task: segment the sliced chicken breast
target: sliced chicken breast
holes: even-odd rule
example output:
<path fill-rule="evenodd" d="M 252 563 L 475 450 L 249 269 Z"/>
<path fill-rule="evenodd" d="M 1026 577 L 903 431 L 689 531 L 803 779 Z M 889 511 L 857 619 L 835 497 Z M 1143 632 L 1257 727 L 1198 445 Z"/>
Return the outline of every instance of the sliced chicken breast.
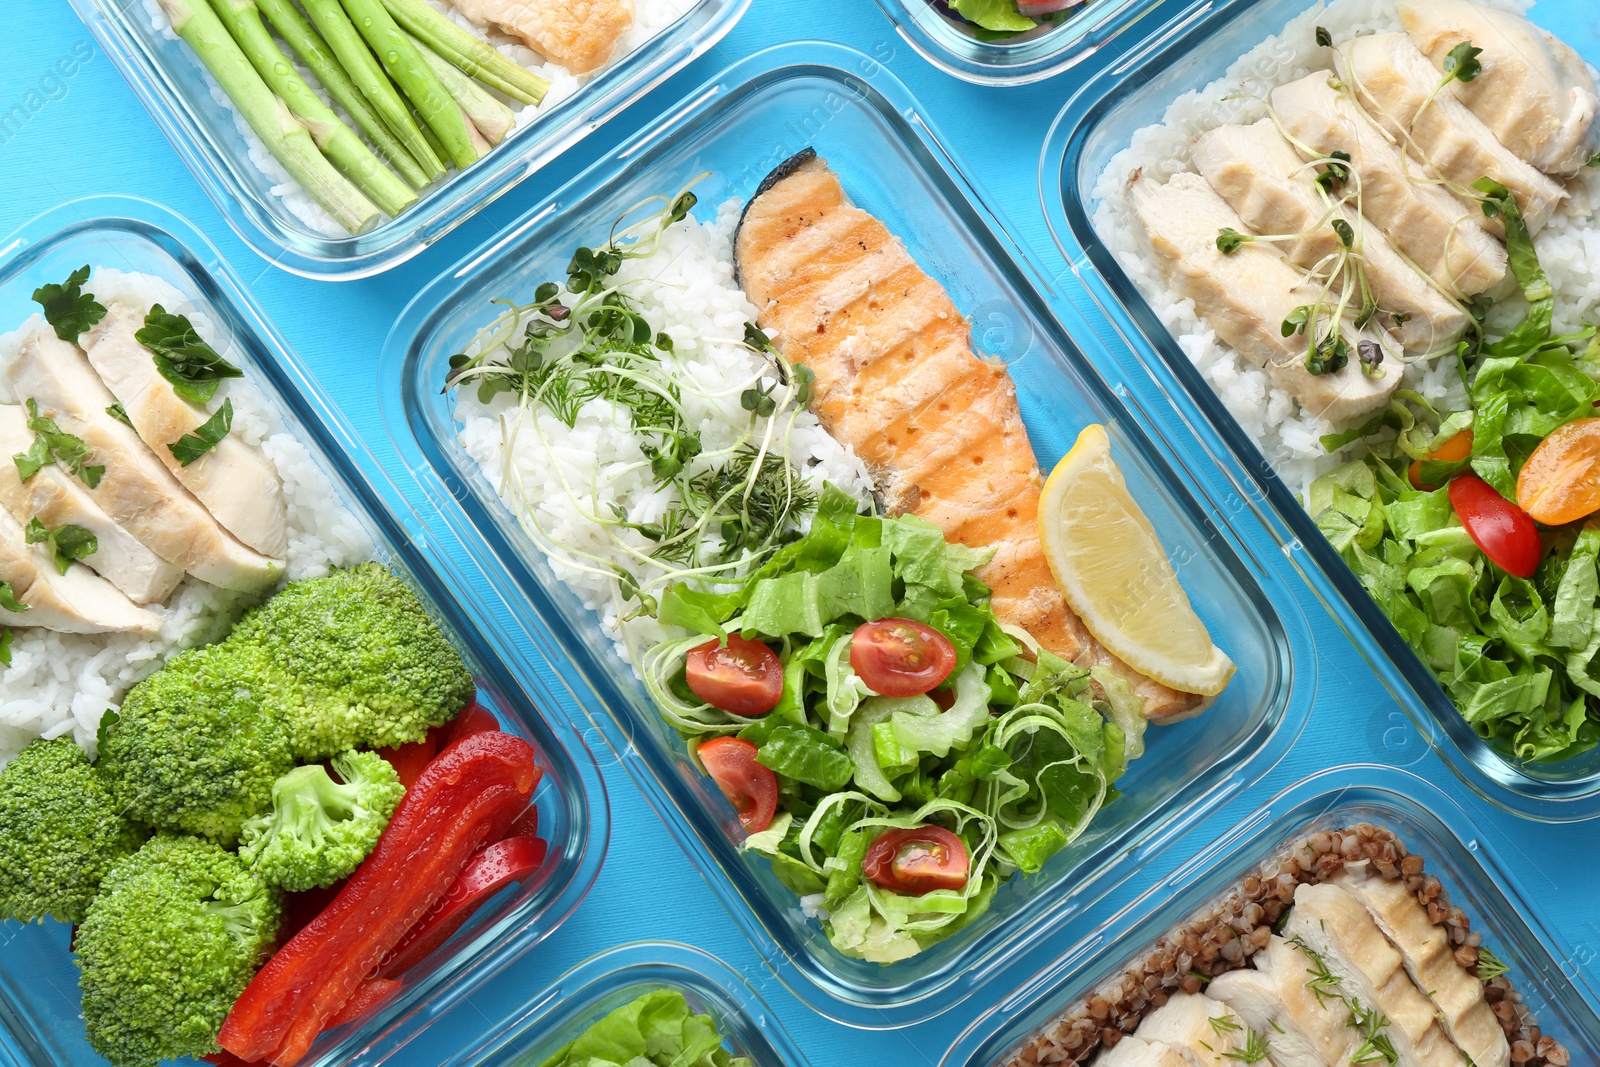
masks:
<path fill-rule="evenodd" d="M 1160 186 L 1135 174 L 1129 185 L 1132 203 L 1165 278 L 1179 295 L 1193 300 L 1199 313 L 1224 341 L 1270 374 L 1277 385 L 1294 395 L 1308 412 L 1339 423 L 1352 420 L 1384 405 L 1398 386 L 1401 375 L 1399 348 L 1387 334 L 1370 326 L 1358 332 L 1348 320 L 1340 326 L 1350 352 L 1347 364 L 1336 372 L 1314 375 L 1306 368 L 1306 338 L 1299 335 L 1284 338 L 1281 325 L 1299 307 L 1318 304 L 1320 295 L 1288 262 L 1281 251 L 1264 241 L 1247 242 L 1229 255 L 1217 249 L 1217 234 L 1224 228 L 1250 232 L 1236 212 L 1196 173 L 1179 173 Z M 1357 354 L 1362 341 L 1373 341 L 1386 355 L 1377 375 L 1365 373 Z"/>
<path fill-rule="evenodd" d="M 577 74 L 592 72 L 610 59 L 620 38 L 633 24 L 635 15 L 634 0 L 453 0 L 455 8 L 479 26 L 493 26 L 520 40 L 535 52 Z"/>
<path fill-rule="evenodd" d="M 52 530 L 70 524 L 89 530 L 97 538 L 98 550 L 84 562 L 138 605 L 164 601 L 183 578 L 183 570 L 165 561 L 108 516 L 94 500 L 85 483 L 56 464 L 45 465 L 25 484 L 15 463 L 0 461 L 0 505 L 24 526 L 34 516 Z M 35 435 L 27 427 L 28 413 L 19 405 L 0 405 L 0 458 L 25 453 L 32 445 Z"/>
<path fill-rule="evenodd" d="M 178 481 L 203 503 L 217 521 L 244 544 L 265 555 L 280 559 L 287 551 L 286 514 L 281 484 L 274 466 L 264 454 L 231 433 L 205 454 L 185 467 L 168 447 L 206 422 L 213 413 L 179 396 L 159 371 L 152 352 L 139 343 L 135 334 L 142 326 L 148 310 L 113 301 L 105 317 L 80 339 L 92 367 L 122 406 L 135 430 Z"/>
<path fill-rule="evenodd" d="M 1478 1067 L 1508 1067 L 1511 1048 L 1484 996 L 1482 983 L 1456 963 L 1447 932 L 1430 921 L 1425 910 L 1401 880 L 1385 878 L 1373 872 L 1367 862 L 1349 865 L 1332 880 L 1364 906 L 1390 942 L 1399 951 L 1408 975 L 1433 1003 L 1443 1029 Z"/>
<path fill-rule="evenodd" d="M 84 634 L 128 632 L 152 635 L 160 631 L 160 617 L 136 605 L 109 583 L 81 565 L 73 563 L 63 575 L 43 545 L 27 545 L 24 527 L 8 510 L 0 509 L 0 580 L 8 583 L 15 598 L 27 609 L 18 613 L 0 608 L 0 627 L 37 627 L 63 633 Z"/>
<path fill-rule="evenodd" d="M 6 371 L 18 396 L 36 400 L 42 413 L 54 417 L 62 429 L 83 439 L 94 450 L 96 462 L 105 465 L 105 474 L 90 495 L 108 515 L 162 558 L 209 583 L 234 590 L 256 592 L 272 587 L 283 574 L 283 562 L 252 550 L 232 537 L 172 475 L 131 429 L 106 411 L 116 401 L 76 346 L 60 341 L 51 330 L 41 328 L 28 337 Z"/>
<path fill-rule="evenodd" d="M 1281 122 L 1294 139 L 1324 158 L 1339 150 L 1351 156 L 1350 168 L 1360 187 L 1362 213 L 1408 258 L 1450 294 L 1471 296 L 1493 287 L 1505 277 L 1507 264 L 1505 248 L 1477 224 L 1482 212 L 1469 208 L 1438 186 L 1412 181 L 1411 174 L 1421 168 L 1407 163 L 1385 134 L 1359 111 L 1348 96 L 1329 86 L 1330 74 L 1323 71 L 1275 89 L 1270 100 Z"/>
<path fill-rule="evenodd" d="M 1191 1067 L 1189 1060 L 1181 1053 L 1162 1044 L 1149 1042 L 1135 1036 L 1123 1036 L 1113 1048 L 1102 1052 L 1093 1062 L 1096 1067 Z"/>
<path fill-rule="evenodd" d="M 1353 88 L 1369 115 L 1416 159 L 1425 164 L 1425 176 L 1442 178 L 1455 185 L 1460 196 L 1476 181 L 1486 176 L 1505 184 L 1521 209 L 1529 233 L 1538 233 L 1567 194 L 1561 186 L 1509 150 L 1478 117 L 1450 93 L 1433 93 L 1440 80 L 1439 72 L 1405 33 L 1357 36 L 1335 51 L 1337 73 Z M 1489 227 L 1503 230 L 1495 219 Z"/>
<path fill-rule="evenodd" d="M 1342 1067 L 1361 1042 L 1357 1032 L 1348 1025 L 1349 1011 L 1338 996 L 1308 984 L 1314 978 L 1315 968 L 1309 956 L 1283 938 L 1274 936 L 1251 959 L 1253 970 L 1236 970 L 1218 976 L 1207 987 L 1207 995 L 1231 1008 L 1256 1031 L 1270 1033 L 1270 1051 L 1278 1067 Z"/>
<path fill-rule="evenodd" d="M 1193 1067 L 1233 1067 L 1240 1062 L 1239 1054 L 1247 1045 L 1249 1028 L 1227 1006 L 1204 994 L 1176 993 L 1162 1006 L 1143 1017 L 1134 1036 L 1181 1051 Z M 1256 1060 L 1259 1065 L 1268 1060 Z"/>
<path fill-rule="evenodd" d="M 1440 71 L 1449 52 L 1464 42 L 1481 49 L 1479 74 L 1469 82 L 1453 81 L 1446 91 L 1466 105 L 1510 151 L 1542 171 L 1563 176 L 1574 176 L 1596 150 L 1596 115 L 1600 102 L 1595 83 L 1580 55 L 1523 16 L 1462 0 L 1399 0 L 1400 21 L 1418 48 Z"/>
<path fill-rule="evenodd" d="M 1382 1028 L 1399 1056 L 1395 1067 L 1461 1067 L 1463 1056 L 1436 1020 L 1434 1007 L 1407 975 L 1400 956 L 1361 903 L 1343 888 L 1330 884 L 1302 884 L 1296 889 L 1295 902 L 1283 932 L 1300 943 L 1338 979 L 1337 991 L 1370 1011 L 1382 1012 L 1388 1023 Z"/>
<path fill-rule="evenodd" d="M 1337 280 L 1360 300 L 1361 279 L 1381 310 L 1379 322 L 1395 324 L 1392 331 L 1408 353 L 1425 356 L 1451 347 L 1467 328 L 1468 314 L 1399 254 L 1378 227 L 1369 224 L 1354 208 L 1354 197 L 1347 191 L 1331 196 L 1316 184 L 1314 166 L 1304 161 L 1269 118 L 1248 126 L 1226 125 L 1209 130 L 1193 142 L 1192 163 L 1253 232 L 1294 238 L 1275 242 L 1295 265 L 1324 279 L 1339 271 Z M 1355 237 L 1348 263 L 1338 268 L 1344 243 L 1332 223 L 1343 219 Z"/>

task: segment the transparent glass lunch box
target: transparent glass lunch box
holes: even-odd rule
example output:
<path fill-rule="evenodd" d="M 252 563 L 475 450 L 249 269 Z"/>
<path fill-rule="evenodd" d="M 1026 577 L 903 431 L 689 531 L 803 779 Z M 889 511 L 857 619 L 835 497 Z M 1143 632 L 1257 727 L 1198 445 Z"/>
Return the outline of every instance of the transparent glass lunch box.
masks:
<path fill-rule="evenodd" d="M 711 1014 L 724 1038 L 724 1046 L 736 1056 L 748 1057 L 756 1067 L 807 1067 L 807 1061 L 771 1010 L 747 981 L 722 960 L 697 948 L 672 942 L 634 942 L 606 950 L 575 966 L 517 1008 L 476 1043 L 447 1058 L 440 1067 L 538 1067 L 601 1018 L 645 993 L 665 988 L 682 992 L 694 1012 Z"/>
<path fill-rule="evenodd" d="M 1497 956 L 1510 965 L 1509 977 L 1545 1032 L 1567 1046 L 1573 1064 L 1600 1063 L 1600 1026 L 1595 991 L 1540 924 L 1516 886 L 1527 879 L 1510 876 L 1478 835 L 1468 814 L 1434 785 L 1408 772 L 1371 765 L 1348 765 L 1317 773 L 1287 788 L 1231 830 L 1221 831 L 1213 843 L 1096 927 L 1098 936 L 1061 953 L 970 1024 L 943 1058 L 939 1067 L 989 1067 L 1005 1062 L 1009 1053 L 1063 1010 L 1141 957 L 1157 940 L 1209 902 L 1221 896 L 1263 860 L 1313 831 L 1367 822 L 1393 830 L 1441 883 Z"/>
<path fill-rule="evenodd" d="M 1252 783 L 1285 752 L 1305 722 L 1315 690 L 1316 658 L 1292 593 L 1251 544 L 1175 473 L 1167 456 L 1045 309 L 1026 266 L 946 156 L 907 90 L 868 57 L 839 45 L 783 45 L 740 62 L 688 96 L 681 108 L 618 151 L 617 160 L 592 167 L 415 297 L 391 330 L 380 365 L 380 402 L 396 449 L 436 512 L 458 533 L 479 573 L 461 574 L 460 587 L 497 598 L 521 627 L 505 644 L 537 651 L 557 668 L 684 849 L 780 979 L 817 1011 L 851 1025 L 884 1029 L 931 1017 L 961 1000 L 1023 940 L 1064 921 L 1139 865 L 1141 857 L 1210 806 Z M 741 854 L 734 813 L 710 780 L 696 770 L 592 615 L 560 583 L 457 441 L 452 398 L 440 394 L 450 359 L 492 315 L 491 297 L 529 293 L 543 279 L 561 277 L 574 247 L 603 240 L 614 218 L 647 195 L 676 191 L 697 174 L 700 212 L 749 194 L 772 167 L 808 144 L 830 161 L 857 202 L 880 216 L 975 321 L 983 348 L 1010 361 L 1033 445 L 1047 471 L 1088 421 L 1105 422 L 1132 491 L 1163 536 L 1200 614 L 1240 671 L 1217 705 L 1198 720 L 1149 732 L 1149 752 L 1119 784 L 1125 794 L 1037 877 L 1011 879 L 981 921 L 913 959 L 885 967 L 842 956 L 760 857 Z"/>
<path fill-rule="evenodd" d="M 1045 141 L 1040 164 L 1041 196 L 1046 220 L 1060 248 L 1097 307 L 1085 310 L 1092 329 L 1114 331 L 1176 409 L 1176 418 L 1195 436 L 1201 461 L 1222 467 L 1239 498 L 1259 515 L 1429 741 L 1458 775 L 1486 799 L 1521 816 L 1551 821 L 1573 821 L 1600 817 L 1600 749 L 1554 764 L 1519 762 L 1495 749 L 1471 730 L 1431 671 L 1404 641 L 1206 381 L 1199 374 L 1094 228 L 1092 190 L 1114 154 L 1128 146 L 1136 130 L 1162 121 L 1163 112 L 1177 97 L 1223 76 L 1234 60 L 1309 7 L 1304 0 L 1235 0 L 1180 10 L 1127 60 L 1087 82 L 1064 106 Z M 1600 31 L 1586 0 L 1543 0 L 1529 14 L 1582 52 L 1591 63 L 1600 62 Z"/>
<path fill-rule="evenodd" d="M 150 201 L 99 196 L 67 204 L 28 223 L 0 247 L 0 323 L 12 330 L 35 310 L 29 296 L 38 285 L 60 280 L 85 262 L 162 276 L 207 310 L 234 340 L 224 353 L 243 366 L 314 455 L 377 545 L 380 559 L 404 571 L 474 668 L 481 702 L 496 714 L 504 728 L 533 742 L 546 773 L 536 795 L 541 835 L 549 845 L 548 858 L 535 876 L 502 892 L 483 907 L 449 943 L 407 974 L 401 992 L 369 1017 L 324 1036 L 304 1062 L 309 1067 L 378 1061 L 394 1053 L 444 1011 L 535 945 L 565 920 L 591 887 L 603 860 L 609 833 L 609 807 L 597 764 L 555 694 L 544 690 L 533 673 L 518 674 L 421 551 L 426 535 L 378 466 L 210 244 L 187 221 Z M 88 1047 L 79 1014 L 78 971 L 68 951 L 70 928 L 62 923 L 0 923 L 0 1061 L 9 1053 L 19 1066 L 81 1067 L 105 1063 Z"/>
<path fill-rule="evenodd" d="M 473 168 L 452 173 L 430 187 L 408 211 L 359 236 L 329 237 L 306 225 L 271 189 L 275 182 L 251 163 L 247 142 L 236 126 L 234 112 L 212 99 L 215 83 L 186 43 L 155 30 L 144 0 L 69 0 L 228 223 L 248 246 L 274 265 L 303 276 L 325 280 L 352 280 L 385 271 L 411 258 L 596 129 L 714 45 L 740 18 L 751 0 L 700 0 L 676 21 L 586 82 L 575 94 L 535 120 L 519 127 Z"/>
<path fill-rule="evenodd" d="M 1090 59 L 1141 18 L 1161 5 L 1159 0 L 1089 0 L 1067 11 L 1063 22 L 1042 24 L 1033 31 L 997 39 L 985 39 L 980 29 L 951 13 L 941 0 L 877 0 L 882 9 L 904 39 L 928 62 L 949 74 L 973 83 L 1019 85 L 1044 80 Z"/>

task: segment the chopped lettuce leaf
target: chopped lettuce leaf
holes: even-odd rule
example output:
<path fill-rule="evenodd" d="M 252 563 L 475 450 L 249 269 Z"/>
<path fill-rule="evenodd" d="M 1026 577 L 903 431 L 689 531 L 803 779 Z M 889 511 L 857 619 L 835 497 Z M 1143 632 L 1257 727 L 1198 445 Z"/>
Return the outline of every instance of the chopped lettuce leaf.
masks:
<path fill-rule="evenodd" d="M 1019 12 L 1016 0 L 952 0 L 950 5 L 958 14 L 986 30 L 1004 34 L 1027 32 L 1035 28 L 1037 23 Z"/>

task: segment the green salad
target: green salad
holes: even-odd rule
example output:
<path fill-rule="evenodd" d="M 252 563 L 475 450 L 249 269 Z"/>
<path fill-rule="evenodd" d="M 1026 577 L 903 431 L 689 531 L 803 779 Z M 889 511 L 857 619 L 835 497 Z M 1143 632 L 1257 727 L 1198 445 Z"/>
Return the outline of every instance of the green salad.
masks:
<path fill-rule="evenodd" d="M 751 1059 L 730 1055 L 711 1015 L 694 1012 L 680 991 L 663 988 L 646 993 L 603 1017 L 565 1047 L 544 1061 L 539 1067 L 752 1067 Z"/>
<path fill-rule="evenodd" d="M 1473 730 L 1501 750 L 1527 762 L 1565 760 L 1600 743 L 1600 611 L 1597 607 L 1596 560 L 1600 553 L 1600 432 L 1600 342 L 1592 325 L 1568 337 L 1552 333 L 1553 293 L 1515 203 L 1503 186 L 1483 180 L 1485 213 L 1504 217 L 1510 265 L 1528 307 L 1515 327 L 1491 342 L 1481 328 L 1489 307 L 1482 301 L 1471 308 L 1478 326 L 1455 351 L 1471 406 L 1442 413 L 1417 393 L 1399 390 L 1388 407 L 1363 425 L 1323 439 L 1330 452 L 1360 441 L 1363 454 L 1312 483 L 1306 503 L 1317 524 L 1412 648 L 1436 675 Z"/>
<path fill-rule="evenodd" d="M 828 485 L 806 536 L 783 547 L 733 591 L 715 594 L 676 584 L 661 598 L 658 619 L 694 633 L 655 645 L 641 663 L 650 694 L 692 753 L 736 805 L 748 835 L 743 847 L 769 857 L 777 878 L 821 917 L 833 946 L 846 955 L 881 963 L 905 959 L 981 917 L 1000 884 L 1018 870 L 1030 875 L 1081 833 L 1114 792 L 1112 784 L 1142 751 L 1143 715 L 1127 685 L 1111 672 L 1093 679 L 1105 700 L 1091 693 L 1091 673 L 1041 649 L 1024 632 L 1001 625 L 988 603 L 989 590 L 973 574 L 992 553 L 946 542 L 937 526 L 915 517 L 884 518 L 858 514 L 856 501 Z M 722 665 L 709 682 L 703 665 L 708 658 Z"/>

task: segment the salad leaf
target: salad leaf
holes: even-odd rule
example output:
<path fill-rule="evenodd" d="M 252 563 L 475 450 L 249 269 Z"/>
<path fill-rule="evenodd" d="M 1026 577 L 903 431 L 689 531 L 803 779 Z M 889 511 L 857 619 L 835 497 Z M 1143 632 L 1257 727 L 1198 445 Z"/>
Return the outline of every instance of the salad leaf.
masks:
<path fill-rule="evenodd" d="M 179 463 L 186 467 L 217 447 L 231 431 L 233 409 L 231 399 L 225 400 L 221 408 L 195 430 L 167 446 Z"/>
<path fill-rule="evenodd" d="M 1052 821 L 1045 821 L 1033 826 L 1005 832 L 999 836 L 999 846 L 1025 874 L 1036 874 L 1049 858 L 1066 846 L 1068 841 L 1060 826 Z"/>
<path fill-rule="evenodd" d="M 659 599 L 657 618 L 662 624 L 677 626 L 721 639 L 727 635 L 723 625 L 742 607 L 744 598 L 740 593 L 713 593 L 693 589 L 683 583 L 676 583 L 665 590 Z"/>
<path fill-rule="evenodd" d="M 714 1018 L 693 1011 L 680 991 L 664 988 L 651 991 L 618 1008 L 590 1026 L 581 1036 L 544 1061 L 541 1067 L 599 1067 L 604 1064 L 631 1067 L 752 1067 L 749 1060 L 731 1055 L 723 1046 Z"/>
<path fill-rule="evenodd" d="M 1034 29 L 1037 25 L 1033 20 L 1020 14 L 1015 0 L 952 0 L 950 7 L 960 15 L 986 30 L 1006 34 L 1026 32 Z"/>
<path fill-rule="evenodd" d="M 158 370 L 179 396 L 194 403 L 204 405 L 211 401 L 223 380 L 243 377 L 243 372 L 222 357 L 200 337 L 187 317 L 166 312 L 160 304 L 155 304 L 147 315 L 144 324 L 135 334 L 136 340 L 152 352 Z"/>
<path fill-rule="evenodd" d="M 780 775 L 832 792 L 842 789 L 850 782 L 853 770 L 852 761 L 836 740 L 825 733 L 807 725 L 791 722 L 780 722 L 758 749 L 757 761 Z"/>
<path fill-rule="evenodd" d="M 983 668 L 970 667 L 956 678 L 954 703 L 946 710 L 940 712 L 930 699 L 923 697 L 925 707 L 904 708 L 892 712 L 889 725 L 898 745 L 914 753 L 925 753 L 940 757 L 947 756 L 953 748 L 966 748 L 975 734 L 990 721 L 989 687 L 984 683 Z M 932 707 L 933 714 L 927 714 L 926 707 Z"/>
<path fill-rule="evenodd" d="M 42 307 L 44 317 L 61 341 L 75 343 L 80 334 L 97 324 L 107 314 L 107 309 L 96 301 L 92 294 L 84 294 L 81 287 L 89 279 L 90 267 L 85 265 L 72 272 L 64 283 L 51 283 L 35 289 L 31 298 Z"/>
<path fill-rule="evenodd" d="M 1577 649 L 1586 647 L 1595 632 L 1596 598 L 1600 591 L 1600 573 L 1597 569 L 1597 561 L 1600 557 L 1600 520 L 1592 519 L 1585 524 L 1568 557 L 1554 598 L 1549 636 L 1549 643 L 1556 648 Z"/>

